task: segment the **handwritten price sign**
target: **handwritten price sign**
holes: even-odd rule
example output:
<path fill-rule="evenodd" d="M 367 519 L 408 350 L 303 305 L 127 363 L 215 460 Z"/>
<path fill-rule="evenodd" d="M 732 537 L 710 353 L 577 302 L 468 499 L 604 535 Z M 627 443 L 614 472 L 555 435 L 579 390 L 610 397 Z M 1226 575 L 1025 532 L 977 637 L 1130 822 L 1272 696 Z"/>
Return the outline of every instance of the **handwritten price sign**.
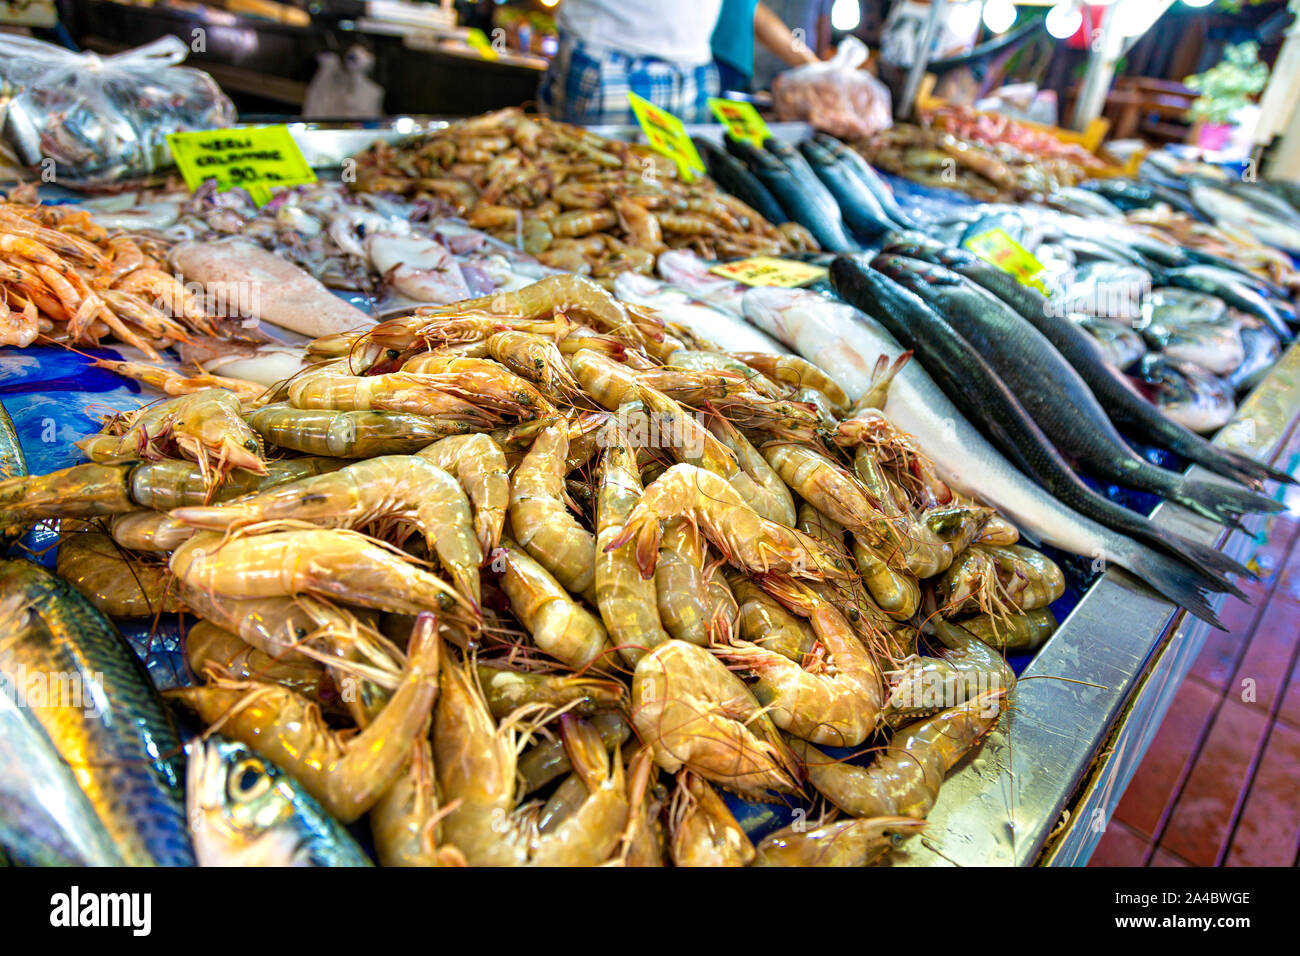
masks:
<path fill-rule="evenodd" d="M 708 104 L 715 115 L 726 128 L 729 135 L 736 140 L 749 142 L 760 148 L 771 135 L 765 122 L 751 103 L 710 97 Z"/>
<path fill-rule="evenodd" d="M 1042 263 L 1001 228 L 995 228 L 966 239 L 965 246 L 981 258 L 1015 277 L 1021 284 L 1034 287 L 1047 295 L 1049 291 L 1039 277 L 1044 270 Z"/>
<path fill-rule="evenodd" d="M 828 269 L 801 262 L 766 256 L 757 256 L 751 258 L 720 264 L 711 268 L 712 273 L 752 286 L 759 286 L 792 288 L 806 285 L 828 275 Z"/>
<path fill-rule="evenodd" d="M 288 186 L 317 182 L 316 177 L 285 125 L 263 127 L 171 133 L 167 138 L 174 160 L 189 189 L 193 192 L 208 179 L 216 179 L 219 192 L 234 187 L 245 188 L 259 207 L 270 200 L 272 186 Z"/>

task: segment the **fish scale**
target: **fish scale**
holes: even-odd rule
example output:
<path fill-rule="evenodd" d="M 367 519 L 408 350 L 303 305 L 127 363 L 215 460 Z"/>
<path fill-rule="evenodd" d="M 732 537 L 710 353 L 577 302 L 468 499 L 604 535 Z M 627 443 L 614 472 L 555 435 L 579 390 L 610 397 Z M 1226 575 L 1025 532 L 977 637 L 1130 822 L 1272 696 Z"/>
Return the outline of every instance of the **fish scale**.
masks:
<path fill-rule="evenodd" d="M 11 635 L 0 664 L 11 682 L 18 668 L 25 665 L 27 674 L 76 674 L 82 679 L 82 706 L 24 707 L 27 731 L 34 734 L 39 726 L 46 737 L 31 744 L 54 752 L 69 769 L 81 795 L 67 794 L 75 802 L 84 801 L 125 865 L 193 865 L 193 856 L 184 809 L 181 777 L 182 755 L 179 739 L 163 704 L 142 665 L 112 625 L 65 581 L 24 560 L 0 561 L 0 593 L 21 596 L 28 624 Z M 10 767 L 5 772 L 23 774 L 24 768 Z M 91 706 L 98 714 L 86 714 Z"/>

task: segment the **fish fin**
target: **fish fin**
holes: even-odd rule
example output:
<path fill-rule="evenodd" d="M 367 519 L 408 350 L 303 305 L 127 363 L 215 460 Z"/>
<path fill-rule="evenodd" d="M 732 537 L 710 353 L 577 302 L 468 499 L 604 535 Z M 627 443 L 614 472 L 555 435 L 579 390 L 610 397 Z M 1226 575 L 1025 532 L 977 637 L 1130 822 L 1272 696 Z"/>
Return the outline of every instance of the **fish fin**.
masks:
<path fill-rule="evenodd" d="M 1206 584 L 1204 576 L 1188 565 L 1131 541 L 1132 546 L 1124 556 L 1123 565 L 1138 578 L 1167 599 L 1184 608 L 1190 613 L 1220 630 L 1227 630 L 1218 619 L 1208 597 L 1209 589 Z"/>
<path fill-rule="evenodd" d="M 1160 545 L 1173 556 L 1192 566 L 1201 572 L 1215 588 L 1245 600 L 1246 596 L 1239 587 L 1224 575 L 1231 574 L 1240 579 L 1256 581 L 1259 576 L 1247 567 L 1229 556 L 1208 546 L 1186 538 L 1162 528 L 1154 527 L 1144 537 Z"/>
<path fill-rule="evenodd" d="M 1272 480 L 1287 484 L 1296 484 L 1296 478 L 1288 473 L 1244 455 L 1212 446 L 1220 455 L 1226 468 L 1234 470 L 1241 476 L 1255 481 Z M 1204 466 L 1219 471 L 1206 461 L 1200 461 Z"/>
<path fill-rule="evenodd" d="M 1273 514 L 1284 510 L 1283 503 L 1260 493 L 1242 487 L 1214 482 L 1198 481 L 1185 478 L 1178 482 L 1172 497 L 1196 511 L 1230 527 L 1242 527 L 1237 520 L 1242 514 L 1253 513 Z"/>

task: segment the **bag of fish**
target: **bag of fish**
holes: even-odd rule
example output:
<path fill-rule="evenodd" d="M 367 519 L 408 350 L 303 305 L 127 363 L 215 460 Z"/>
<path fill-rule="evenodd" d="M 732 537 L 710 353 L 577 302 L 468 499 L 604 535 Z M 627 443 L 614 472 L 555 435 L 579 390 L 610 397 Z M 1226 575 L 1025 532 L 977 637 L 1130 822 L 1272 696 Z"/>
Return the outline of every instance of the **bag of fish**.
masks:
<path fill-rule="evenodd" d="M 773 81 L 773 105 L 780 121 L 804 121 L 825 132 L 844 139 L 857 139 L 872 135 L 892 125 L 891 95 L 885 84 L 862 68 L 868 57 L 867 47 L 852 37 L 843 41 L 832 60 L 798 67 L 781 74 Z"/>
<path fill-rule="evenodd" d="M 229 127 L 236 118 L 234 106 L 210 76 L 198 70 L 177 66 L 189 52 L 183 41 L 168 35 L 144 46 L 112 56 L 81 54 L 23 36 L 0 35 L 0 138 L 20 163 L 32 169 L 42 181 L 74 188 L 93 188 L 146 179 L 172 164 L 166 137 L 171 132 Z"/>

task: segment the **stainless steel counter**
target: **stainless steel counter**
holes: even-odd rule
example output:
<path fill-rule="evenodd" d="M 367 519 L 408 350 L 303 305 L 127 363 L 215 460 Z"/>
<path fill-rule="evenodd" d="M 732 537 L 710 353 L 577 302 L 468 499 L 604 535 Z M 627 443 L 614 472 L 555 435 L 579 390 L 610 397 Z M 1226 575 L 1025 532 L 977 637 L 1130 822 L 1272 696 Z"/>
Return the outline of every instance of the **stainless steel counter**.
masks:
<path fill-rule="evenodd" d="M 1092 587 L 1021 676 L 1010 706 L 981 749 L 951 773 L 930 816 L 927 833 L 894 854 L 894 865 L 1083 865 L 1094 849 L 1178 687 L 1196 656 L 1210 627 L 1164 601 L 1120 568 L 1112 567 Z M 1242 404 L 1232 422 L 1215 438 L 1217 443 L 1285 468 L 1295 456 L 1293 434 L 1300 411 L 1300 344 L 1296 344 Z M 1191 539 L 1215 546 L 1241 560 L 1249 553 L 1252 538 L 1241 532 L 1231 532 L 1166 502 L 1153 513 L 1154 521 Z M 1195 477 L 1209 481 L 1224 480 L 1195 465 Z M 1256 534 L 1264 521 L 1256 515 L 1245 524 Z"/>

